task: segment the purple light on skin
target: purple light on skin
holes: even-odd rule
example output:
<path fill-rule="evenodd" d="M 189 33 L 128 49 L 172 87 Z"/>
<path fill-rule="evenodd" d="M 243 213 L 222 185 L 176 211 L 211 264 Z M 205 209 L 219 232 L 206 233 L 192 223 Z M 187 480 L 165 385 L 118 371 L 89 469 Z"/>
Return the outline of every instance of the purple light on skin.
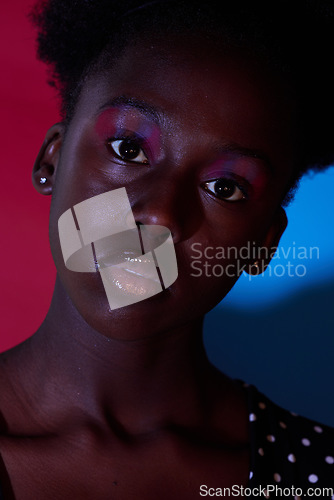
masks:
<path fill-rule="evenodd" d="M 101 141 L 103 141 L 110 137 L 112 137 L 116 134 L 117 128 L 117 120 L 120 113 L 120 109 L 108 109 L 99 116 L 95 126 L 95 130 Z"/>
<path fill-rule="evenodd" d="M 126 105 L 112 106 L 103 111 L 98 118 L 95 125 L 95 130 L 101 142 L 105 143 L 108 139 L 137 138 L 140 144 L 148 158 L 150 163 L 158 162 L 163 154 L 161 136 L 161 130 L 154 120 L 149 117 L 139 109 Z M 244 148 L 232 145 L 232 152 L 229 145 L 226 152 L 223 151 L 216 160 L 202 169 L 200 174 L 201 182 L 205 182 L 216 179 L 225 178 L 235 180 L 250 186 L 253 196 L 260 196 L 267 185 L 270 175 L 270 169 L 263 158 L 254 155 Z"/>
<path fill-rule="evenodd" d="M 221 155 L 218 160 L 212 163 L 202 170 L 201 175 L 201 180 L 204 182 L 221 178 L 238 179 L 251 186 L 252 190 L 256 196 L 259 196 L 268 183 L 268 168 L 264 164 L 262 159 L 254 158 L 250 156 L 246 156 L 238 152 L 226 152 Z"/>
<path fill-rule="evenodd" d="M 156 161 L 160 157 L 161 153 L 161 133 L 160 129 L 157 125 L 152 123 L 148 124 L 144 123 L 141 123 L 139 129 L 139 135 L 144 138 L 143 145 L 144 149 L 148 150 L 148 154 L 152 157 L 152 161 Z"/>
<path fill-rule="evenodd" d="M 157 160 L 161 154 L 161 131 L 157 124 L 132 107 L 122 106 L 123 107 L 110 108 L 102 112 L 96 121 L 95 130 L 100 140 L 104 142 L 109 139 L 113 138 L 117 139 L 121 139 L 125 136 L 136 136 L 141 143 L 145 153 L 149 158 L 149 160 L 153 162 Z"/>

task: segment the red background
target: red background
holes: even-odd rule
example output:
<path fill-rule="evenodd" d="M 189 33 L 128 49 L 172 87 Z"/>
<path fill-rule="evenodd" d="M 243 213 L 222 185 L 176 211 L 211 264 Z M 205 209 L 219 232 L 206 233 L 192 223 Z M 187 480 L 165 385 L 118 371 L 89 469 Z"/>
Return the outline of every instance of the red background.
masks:
<path fill-rule="evenodd" d="M 1 75 L 0 83 L 1 143 L 0 157 L 1 161 L 1 213 L 0 217 L 1 231 L 0 259 L 1 265 L 1 320 L 0 351 L 8 349 L 33 334 L 44 318 L 50 303 L 55 276 L 55 271 L 48 243 L 48 218 L 50 198 L 39 195 L 34 189 L 31 182 L 31 173 L 35 158 L 42 143 L 46 131 L 51 125 L 59 120 L 58 103 L 55 91 L 46 84 L 47 77 L 45 65 L 35 59 L 35 32 L 26 16 L 34 2 L 23 0 L 6 0 L 1 2 L 0 13 L 0 32 L 1 36 L 0 53 Z"/>

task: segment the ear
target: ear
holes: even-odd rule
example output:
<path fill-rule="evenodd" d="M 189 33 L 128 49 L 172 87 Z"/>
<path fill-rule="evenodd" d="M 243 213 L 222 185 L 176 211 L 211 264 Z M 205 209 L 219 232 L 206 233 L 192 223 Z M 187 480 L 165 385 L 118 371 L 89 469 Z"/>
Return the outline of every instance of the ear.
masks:
<path fill-rule="evenodd" d="M 253 262 L 249 265 L 248 269 L 245 269 L 246 272 L 251 275 L 257 275 L 263 273 L 268 266 L 271 260 L 275 253 L 282 235 L 287 227 L 288 221 L 285 210 L 280 206 L 274 218 L 274 219 L 267 232 L 258 251 L 258 259 Z"/>
<path fill-rule="evenodd" d="M 38 154 L 33 168 L 32 177 L 33 185 L 38 192 L 44 195 L 48 195 L 52 194 L 56 174 L 59 160 L 60 150 L 63 141 L 64 133 L 64 123 L 57 123 L 50 128 L 47 133 L 42 146 Z"/>

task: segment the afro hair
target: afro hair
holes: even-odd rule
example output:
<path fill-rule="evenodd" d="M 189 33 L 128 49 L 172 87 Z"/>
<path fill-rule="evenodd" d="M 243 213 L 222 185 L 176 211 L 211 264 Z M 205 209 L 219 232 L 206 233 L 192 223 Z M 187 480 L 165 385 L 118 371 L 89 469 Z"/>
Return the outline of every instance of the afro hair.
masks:
<path fill-rule="evenodd" d="M 40 0 L 30 15 L 37 29 L 37 56 L 50 67 L 49 83 L 57 88 L 61 98 L 63 118 L 70 122 L 85 77 L 97 64 L 101 55 L 107 50 L 111 54 L 120 54 L 132 38 L 172 32 L 183 33 L 189 32 L 198 33 L 211 38 L 215 37 L 227 44 L 246 48 L 264 59 L 291 82 L 298 97 L 300 140 L 300 156 L 291 186 L 308 170 L 323 170 L 334 162 L 333 120 L 334 102 L 333 96 L 334 74 L 332 67 L 334 39 L 334 0 L 294 0 L 274 0 L 270 2 L 242 0 L 227 1 L 223 0 L 159 0 L 148 2 L 136 0 L 124 0 L 120 2 L 112 0 Z"/>

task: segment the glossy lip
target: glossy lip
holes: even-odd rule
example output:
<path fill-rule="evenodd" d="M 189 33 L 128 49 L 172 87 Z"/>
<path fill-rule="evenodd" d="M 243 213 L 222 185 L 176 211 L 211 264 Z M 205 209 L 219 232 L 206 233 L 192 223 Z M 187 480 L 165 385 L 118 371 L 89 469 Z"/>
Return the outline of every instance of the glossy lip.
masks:
<path fill-rule="evenodd" d="M 99 267 L 122 266 L 127 262 L 132 263 L 131 269 L 139 263 L 146 263 L 151 262 L 155 264 L 153 257 L 149 258 L 148 256 L 144 257 L 142 247 L 136 244 L 135 241 L 119 239 L 118 241 L 113 238 L 111 243 L 107 237 L 105 243 L 102 245 L 95 244 L 95 250 L 96 260 L 99 266 Z M 145 254 L 153 252 L 157 248 L 166 242 L 170 234 L 169 230 L 161 231 L 160 225 L 158 229 L 153 225 L 148 227 L 150 228 L 141 229 L 142 233 L 144 252 Z M 139 269 L 138 274 L 142 275 L 141 271 Z M 123 238 L 121 232 L 119 237 Z"/>
<path fill-rule="evenodd" d="M 105 267 L 118 266 L 127 262 L 131 262 L 133 258 L 134 259 L 142 257 L 142 251 L 134 249 L 119 250 L 113 251 L 108 249 L 104 249 L 96 253 L 96 259 L 100 267 Z"/>
<path fill-rule="evenodd" d="M 108 269 L 108 277 L 112 284 L 117 290 L 117 295 L 128 296 L 138 296 L 138 299 L 145 298 L 145 296 L 149 296 L 154 295 L 162 291 L 161 285 L 159 280 L 153 279 L 153 276 L 149 273 L 143 271 L 139 272 L 134 272 L 126 268 L 115 266 Z"/>
<path fill-rule="evenodd" d="M 127 262 L 131 263 L 131 267 L 127 267 L 128 264 L 122 264 L 116 267 L 127 272 L 132 275 L 159 283 L 161 282 L 158 277 L 154 260 L 144 256 L 140 257 L 136 257 L 133 259 L 131 259 Z"/>
<path fill-rule="evenodd" d="M 150 280 L 160 284 L 160 281 L 157 277 L 156 268 L 154 259 L 142 254 L 132 249 L 127 249 L 127 250 L 112 252 L 105 252 L 101 253 L 97 256 L 98 268 L 111 268 L 126 272 L 133 278 L 137 277 L 141 279 Z M 125 279 L 129 279 L 127 275 Z M 152 265 L 154 266 L 152 270 Z"/>

